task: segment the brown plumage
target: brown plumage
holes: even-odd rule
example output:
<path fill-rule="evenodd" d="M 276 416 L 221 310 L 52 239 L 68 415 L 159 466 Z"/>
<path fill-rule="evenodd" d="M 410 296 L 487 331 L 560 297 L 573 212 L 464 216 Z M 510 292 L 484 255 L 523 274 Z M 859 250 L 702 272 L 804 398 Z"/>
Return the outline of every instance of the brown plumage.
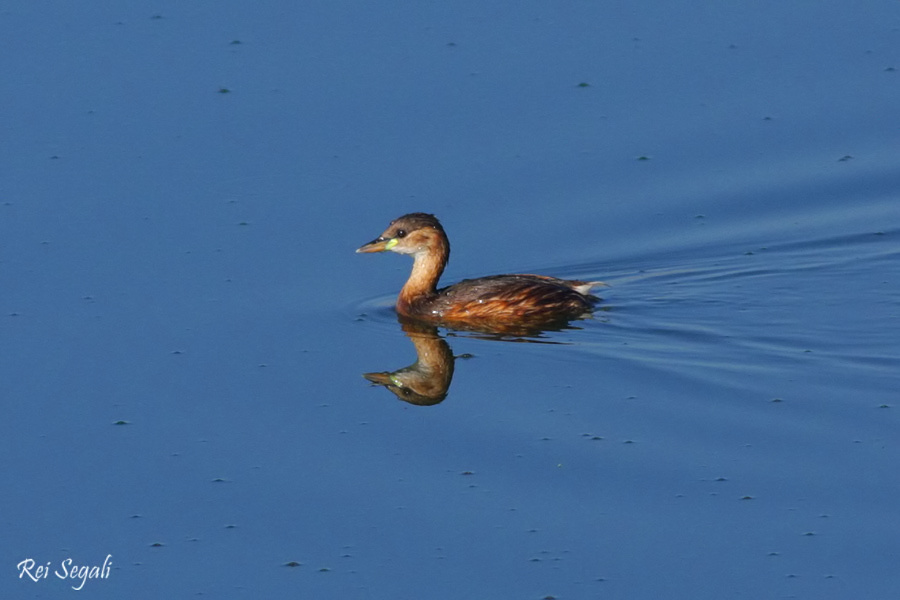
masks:
<path fill-rule="evenodd" d="M 426 213 L 411 213 L 394 220 L 380 237 L 356 250 L 364 253 L 390 251 L 413 256 L 414 262 L 411 275 L 399 294 L 395 309 L 402 315 L 461 328 L 504 329 L 511 325 L 537 326 L 541 324 L 562 322 L 589 314 L 597 298 L 588 294 L 591 287 L 603 283 L 560 279 L 541 275 L 525 274 L 498 275 L 464 280 L 454 285 L 438 289 L 437 284 L 449 258 L 450 246 L 444 229 L 434 216 Z"/>

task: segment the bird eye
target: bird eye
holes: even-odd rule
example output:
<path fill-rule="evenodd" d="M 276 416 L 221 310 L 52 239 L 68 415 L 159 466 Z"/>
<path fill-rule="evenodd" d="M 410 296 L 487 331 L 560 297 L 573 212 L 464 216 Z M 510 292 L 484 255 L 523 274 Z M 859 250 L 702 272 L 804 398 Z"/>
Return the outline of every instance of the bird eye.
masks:
<path fill-rule="evenodd" d="M 407 235 L 407 231 L 403 229 L 401 229 L 397 231 L 396 236 L 398 238 L 403 238 Z"/>

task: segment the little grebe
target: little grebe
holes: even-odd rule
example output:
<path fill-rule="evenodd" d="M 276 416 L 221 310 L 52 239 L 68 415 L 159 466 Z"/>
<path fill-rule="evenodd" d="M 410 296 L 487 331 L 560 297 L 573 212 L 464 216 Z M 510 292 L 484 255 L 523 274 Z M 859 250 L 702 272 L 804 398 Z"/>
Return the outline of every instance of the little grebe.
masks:
<path fill-rule="evenodd" d="M 358 249 L 357 253 L 366 253 L 390 251 L 413 256 L 414 262 L 411 274 L 398 296 L 395 308 L 400 315 L 444 324 L 490 328 L 495 324 L 526 324 L 533 325 L 558 322 L 580 317 L 590 313 L 597 298 L 588 294 L 591 288 L 602 283 L 560 279 L 541 275 L 525 274 L 498 275 L 464 280 L 454 285 L 438 289 L 437 283 L 448 261 L 450 250 L 449 241 L 441 224 L 433 215 L 424 213 L 411 213 L 394 220 L 378 238 Z"/>

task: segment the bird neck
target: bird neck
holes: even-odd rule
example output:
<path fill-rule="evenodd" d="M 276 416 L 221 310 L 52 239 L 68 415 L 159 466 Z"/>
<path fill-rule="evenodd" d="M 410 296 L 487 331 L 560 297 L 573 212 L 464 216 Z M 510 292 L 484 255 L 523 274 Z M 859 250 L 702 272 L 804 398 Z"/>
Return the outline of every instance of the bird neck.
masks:
<path fill-rule="evenodd" d="M 414 261 L 411 273 L 409 278 L 401 290 L 397 304 L 398 309 L 401 313 L 408 312 L 410 307 L 417 302 L 432 297 L 436 292 L 438 282 L 449 258 L 449 244 L 444 240 L 436 240 L 434 245 L 413 255 Z"/>

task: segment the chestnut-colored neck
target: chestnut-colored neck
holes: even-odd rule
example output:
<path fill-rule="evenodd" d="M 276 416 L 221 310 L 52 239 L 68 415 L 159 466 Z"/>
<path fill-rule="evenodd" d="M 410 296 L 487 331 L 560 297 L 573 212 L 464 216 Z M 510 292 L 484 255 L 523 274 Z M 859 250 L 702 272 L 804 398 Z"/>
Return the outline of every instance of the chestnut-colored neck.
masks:
<path fill-rule="evenodd" d="M 401 290 L 397 302 L 397 310 L 402 314 L 410 314 L 413 310 L 415 304 L 431 298 L 435 295 L 439 279 L 448 261 L 450 249 L 449 244 L 444 236 L 439 236 L 434 238 L 429 246 L 413 255 L 414 261 L 411 274 Z"/>

